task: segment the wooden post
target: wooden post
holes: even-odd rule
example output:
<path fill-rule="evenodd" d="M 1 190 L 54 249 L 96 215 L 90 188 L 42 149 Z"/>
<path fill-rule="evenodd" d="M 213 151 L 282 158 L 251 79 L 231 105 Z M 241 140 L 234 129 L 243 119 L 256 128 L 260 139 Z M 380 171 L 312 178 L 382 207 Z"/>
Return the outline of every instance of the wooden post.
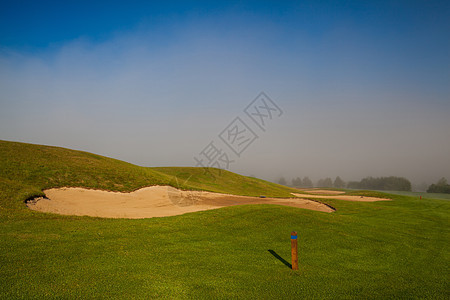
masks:
<path fill-rule="evenodd" d="M 292 270 L 298 270 L 298 259 L 297 240 L 297 232 L 293 231 L 292 233 L 291 231 L 291 247 L 292 265 Z"/>

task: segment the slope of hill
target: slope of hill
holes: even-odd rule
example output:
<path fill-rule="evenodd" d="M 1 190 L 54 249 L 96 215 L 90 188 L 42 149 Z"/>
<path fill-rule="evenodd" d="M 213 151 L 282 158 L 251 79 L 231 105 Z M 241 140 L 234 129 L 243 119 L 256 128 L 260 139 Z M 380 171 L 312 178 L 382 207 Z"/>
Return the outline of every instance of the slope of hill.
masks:
<path fill-rule="evenodd" d="M 203 190 L 215 192 L 232 193 L 239 195 L 257 196 L 261 194 L 274 197 L 289 197 L 292 190 L 286 187 L 258 179 L 247 177 L 223 170 L 198 168 L 180 167 L 151 168 L 138 166 L 118 160 L 85 152 L 56 147 L 4 141 L 0 141 L 0 206 L 5 209 L 18 208 L 23 208 L 23 201 L 32 196 L 42 195 L 42 190 L 55 187 L 81 187 L 123 192 L 136 190 L 142 187 L 154 185 L 170 185 L 178 188 L 192 190 Z"/>

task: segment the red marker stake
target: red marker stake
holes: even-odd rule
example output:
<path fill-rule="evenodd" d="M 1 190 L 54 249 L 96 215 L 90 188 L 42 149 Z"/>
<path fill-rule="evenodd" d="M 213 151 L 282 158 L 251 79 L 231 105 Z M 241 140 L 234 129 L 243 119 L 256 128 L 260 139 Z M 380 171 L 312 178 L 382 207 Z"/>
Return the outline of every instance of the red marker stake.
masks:
<path fill-rule="evenodd" d="M 292 270 L 298 270 L 298 259 L 297 240 L 297 232 L 293 231 L 292 233 L 291 231 L 291 247 L 292 265 Z"/>

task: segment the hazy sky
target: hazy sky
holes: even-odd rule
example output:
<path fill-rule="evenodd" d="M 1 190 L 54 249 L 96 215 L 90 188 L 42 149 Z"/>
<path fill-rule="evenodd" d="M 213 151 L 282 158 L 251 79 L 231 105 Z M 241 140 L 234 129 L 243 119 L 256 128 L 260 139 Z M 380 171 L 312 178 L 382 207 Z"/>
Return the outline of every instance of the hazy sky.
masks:
<path fill-rule="evenodd" d="M 212 142 L 233 160 L 229 167 L 231 171 L 272 180 L 278 177 L 309 176 L 313 179 L 340 176 L 345 180 L 355 180 L 367 176 L 404 176 L 415 182 L 433 183 L 443 176 L 450 178 L 450 1 L 399 1 L 164 1 L 136 2 L 98 1 L 94 3 L 79 1 L 3 1 L 0 5 L 0 139 L 60 146 L 97 153 L 145 166 L 195 166 L 194 158 Z M 258 137 L 238 156 L 218 137 L 237 116 Z M 283 112 L 274 114 L 263 131 L 244 112 L 244 108 L 264 91 Z"/>

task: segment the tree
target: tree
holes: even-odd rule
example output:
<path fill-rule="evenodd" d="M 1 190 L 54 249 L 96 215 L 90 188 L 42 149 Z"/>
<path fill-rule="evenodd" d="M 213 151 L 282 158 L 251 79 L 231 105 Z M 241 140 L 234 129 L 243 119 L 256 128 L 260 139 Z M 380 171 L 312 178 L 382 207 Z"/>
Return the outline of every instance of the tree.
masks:
<path fill-rule="evenodd" d="M 365 189 L 384 190 L 407 191 L 411 191 L 411 184 L 409 180 L 405 178 L 401 177 L 389 176 L 391 177 L 378 177 L 376 178 L 372 177 L 368 177 L 364 178 L 359 182 L 349 182 L 348 188 L 359 189 Z"/>
<path fill-rule="evenodd" d="M 436 184 L 429 185 L 431 186 L 427 189 L 427 193 L 450 193 L 450 186 L 447 182 L 446 178 L 442 177 Z"/>
<path fill-rule="evenodd" d="M 332 187 L 333 185 L 331 178 L 328 177 L 324 179 L 320 179 L 317 184 L 318 187 Z"/>
<path fill-rule="evenodd" d="M 302 187 L 302 182 L 301 178 L 297 177 L 298 178 L 293 178 L 292 181 L 292 186 L 295 187 Z"/>
<path fill-rule="evenodd" d="M 334 181 L 333 186 L 336 188 L 344 188 L 345 186 L 345 182 L 338 176 L 337 176 Z"/>
<path fill-rule="evenodd" d="M 325 187 L 332 187 L 333 185 L 332 179 L 328 177 L 326 179 L 325 177 L 324 186 Z"/>
<path fill-rule="evenodd" d="M 437 183 L 438 186 L 443 186 L 448 185 L 447 179 L 444 177 L 442 177 Z"/>
<path fill-rule="evenodd" d="M 282 185 L 287 185 L 287 182 L 285 178 L 284 177 L 280 177 L 278 181 L 279 184 Z"/>
<path fill-rule="evenodd" d="M 302 183 L 302 187 L 307 188 L 311 188 L 313 187 L 313 183 L 312 182 L 309 178 L 309 176 L 308 178 L 307 176 L 303 178 Z"/>

